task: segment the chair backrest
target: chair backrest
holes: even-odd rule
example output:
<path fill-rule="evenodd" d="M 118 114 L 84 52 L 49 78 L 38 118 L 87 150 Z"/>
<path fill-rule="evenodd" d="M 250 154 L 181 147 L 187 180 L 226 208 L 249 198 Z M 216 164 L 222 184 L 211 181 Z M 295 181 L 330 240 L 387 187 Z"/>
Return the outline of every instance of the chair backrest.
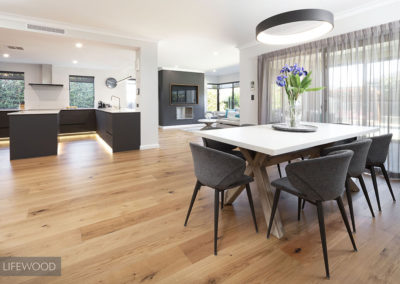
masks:
<path fill-rule="evenodd" d="M 309 200 L 320 201 L 332 200 L 337 198 L 343 193 L 348 169 L 353 153 L 351 150 L 343 150 L 341 151 L 333 152 L 323 157 L 307 160 L 289 164 L 286 168 L 287 176 L 291 184 L 306 196 Z"/>
<path fill-rule="evenodd" d="M 322 150 L 322 155 L 325 156 L 330 153 L 335 151 L 344 150 L 352 150 L 354 153 L 351 160 L 348 171 L 348 175 L 352 177 L 356 177 L 360 176 L 365 169 L 366 162 L 368 153 L 372 140 L 370 139 L 363 139 L 354 142 L 335 146 L 330 147 Z"/>
<path fill-rule="evenodd" d="M 221 142 L 206 138 L 202 138 L 204 146 L 210 148 L 225 152 L 229 152 L 238 147 L 236 146 Z M 216 127 L 212 129 L 221 129 L 220 127 Z M 213 130 L 211 129 L 206 129 L 209 130 Z"/>
<path fill-rule="evenodd" d="M 204 185 L 215 188 L 222 188 L 232 184 L 244 175 L 246 164 L 244 160 L 230 154 L 210 148 L 204 147 L 198 144 L 190 143 L 191 150 L 194 164 L 194 169 L 197 179 Z"/>
<path fill-rule="evenodd" d="M 386 134 L 379 136 L 371 137 L 372 141 L 367 158 L 367 164 L 377 165 L 382 164 L 386 161 L 391 140 L 392 140 L 392 134 Z"/>
<path fill-rule="evenodd" d="M 210 148 L 221 151 L 225 152 L 229 152 L 238 147 L 236 146 L 221 142 L 206 138 L 202 138 L 204 146 Z"/>

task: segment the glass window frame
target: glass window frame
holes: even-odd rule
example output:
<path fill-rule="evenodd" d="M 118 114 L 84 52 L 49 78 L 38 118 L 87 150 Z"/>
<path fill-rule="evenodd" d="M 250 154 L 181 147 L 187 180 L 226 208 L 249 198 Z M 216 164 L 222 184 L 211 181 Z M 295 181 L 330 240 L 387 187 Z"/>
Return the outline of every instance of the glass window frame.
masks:
<path fill-rule="evenodd" d="M 71 82 L 80 83 L 92 83 L 93 85 L 93 106 L 87 108 L 95 108 L 95 76 L 79 75 L 69 75 L 69 104 L 71 104 Z M 84 80 L 72 80 L 70 79 L 74 77 L 75 77 L 83 79 Z M 83 107 L 79 107 L 77 108 L 81 108 Z M 86 82 L 85 80 L 86 78 Z"/>
<path fill-rule="evenodd" d="M 220 111 L 220 89 L 226 89 L 230 88 L 232 90 L 231 99 L 233 106 L 229 106 L 229 109 L 233 109 L 235 108 L 234 101 L 234 92 L 235 88 L 240 88 L 240 81 L 231 81 L 233 82 L 215 83 L 207 83 L 207 90 L 210 89 L 216 89 L 217 91 L 217 111 Z M 212 86 L 214 86 L 214 88 L 209 88 L 210 84 Z M 220 87 L 224 85 L 228 86 L 226 87 Z"/>
<path fill-rule="evenodd" d="M 20 103 L 25 101 L 25 72 L 15 71 L 0 71 L 0 80 L 8 80 L 23 81 L 24 88 L 23 92 L 22 99 L 19 99 Z M 4 74 L 10 74 L 14 75 L 12 77 L 4 76 L 2 75 Z M 5 108 L 0 108 L 1 109 L 14 109 L 14 108 L 7 107 Z M 17 108 L 19 107 L 15 108 L 15 109 L 19 109 Z"/>

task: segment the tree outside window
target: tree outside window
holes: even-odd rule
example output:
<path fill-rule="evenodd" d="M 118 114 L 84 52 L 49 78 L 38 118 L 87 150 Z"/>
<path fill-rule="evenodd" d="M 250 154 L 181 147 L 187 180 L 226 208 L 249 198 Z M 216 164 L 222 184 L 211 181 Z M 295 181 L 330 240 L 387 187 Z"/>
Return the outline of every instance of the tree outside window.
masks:
<path fill-rule="evenodd" d="M 16 109 L 19 107 L 20 103 L 24 101 L 24 91 L 25 87 L 24 74 L 23 72 L 0 72 L 0 109 Z"/>
<path fill-rule="evenodd" d="M 70 106 L 75 106 L 79 108 L 94 108 L 94 77 L 90 76 L 80 76 L 70 75 L 69 80 Z"/>

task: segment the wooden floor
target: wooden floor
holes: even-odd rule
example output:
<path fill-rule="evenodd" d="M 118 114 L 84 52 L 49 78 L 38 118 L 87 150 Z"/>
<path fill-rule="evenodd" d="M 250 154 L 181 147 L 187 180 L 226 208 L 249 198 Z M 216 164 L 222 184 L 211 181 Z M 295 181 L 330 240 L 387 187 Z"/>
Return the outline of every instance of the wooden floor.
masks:
<path fill-rule="evenodd" d="M 318 283 L 326 281 L 316 212 L 316 208 L 307 203 L 300 222 L 297 221 L 297 199 L 282 192 L 279 208 L 286 233 L 283 239 L 266 239 L 266 228 L 254 183 L 252 189 L 260 233 L 255 233 L 246 197 L 243 193 L 233 206 L 227 206 L 220 214 L 219 255 L 213 256 L 213 191 L 205 187 L 200 191 L 187 227 L 182 226 L 195 182 L 188 142 L 200 140 L 191 133 L 180 130 L 160 131 L 160 149 L 124 152 L 112 155 L 94 136 L 75 138 L 62 138 L 58 156 L 10 161 L 8 145 L 4 143 L 0 148 L 0 256 L 62 256 L 62 277 L 0 277 L 0 283 L 232 283 Z M 353 251 L 335 202 L 325 204 L 328 250 L 331 273 L 330 283 L 400 283 L 400 204 L 393 203 L 383 179 L 379 178 L 383 213 L 378 213 L 371 181 L 367 176 L 366 181 L 377 217 L 372 219 L 362 192 L 353 194 L 357 228 L 355 238 L 359 252 Z M 276 166 L 268 169 L 271 179 L 277 177 Z M 400 200 L 399 183 L 393 182 L 396 197 Z"/>

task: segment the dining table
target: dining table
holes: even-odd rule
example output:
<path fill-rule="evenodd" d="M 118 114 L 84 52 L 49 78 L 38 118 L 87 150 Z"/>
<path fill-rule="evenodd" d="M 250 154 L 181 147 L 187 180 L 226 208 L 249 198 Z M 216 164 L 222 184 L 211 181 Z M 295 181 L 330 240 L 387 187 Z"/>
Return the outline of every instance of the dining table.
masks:
<path fill-rule="evenodd" d="M 307 122 L 307 125 L 311 125 L 317 127 L 316 132 L 295 132 L 281 131 L 273 129 L 272 124 L 259 125 L 198 131 L 194 131 L 195 135 L 221 142 L 237 146 L 246 160 L 247 164 L 245 171 L 246 175 L 253 177 L 257 185 L 258 196 L 266 223 L 268 224 L 271 212 L 273 201 L 273 191 L 267 169 L 268 166 L 297 159 L 304 157 L 311 158 L 319 157 L 322 149 L 344 140 L 366 136 L 379 130 L 378 127 L 361 126 L 340 124 L 324 123 L 315 123 Z M 277 209 L 271 233 L 278 238 L 283 237 L 284 233 L 283 225 L 280 216 L 279 211 Z M 245 186 L 241 186 L 230 190 L 225 194 L 225 204 L 232 204 L 243 190 Z"/>

